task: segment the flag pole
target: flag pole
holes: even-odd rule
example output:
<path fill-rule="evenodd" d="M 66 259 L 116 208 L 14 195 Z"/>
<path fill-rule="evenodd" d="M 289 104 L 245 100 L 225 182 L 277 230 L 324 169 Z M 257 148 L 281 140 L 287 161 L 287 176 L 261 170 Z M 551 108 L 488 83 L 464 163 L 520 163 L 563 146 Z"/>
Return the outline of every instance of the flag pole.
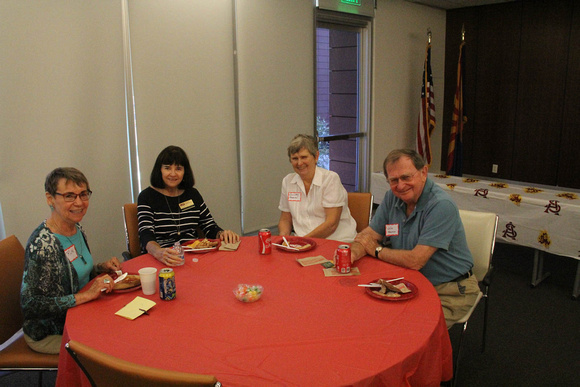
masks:
<path fill-rule="evenodd" d="M 423 67 L 423 75 L 421 93 L 421 99 L 416 138 L 416 150 L 425 161 L 426 165 L 430 166 L 432 161 L 432 151 L 430 138 L 436 126 L 433 81 L 431 67 L 431 42 L 432 38 L 431 29 L 427 28 L 427 41 L 425 53 L 425 59 Z"/>

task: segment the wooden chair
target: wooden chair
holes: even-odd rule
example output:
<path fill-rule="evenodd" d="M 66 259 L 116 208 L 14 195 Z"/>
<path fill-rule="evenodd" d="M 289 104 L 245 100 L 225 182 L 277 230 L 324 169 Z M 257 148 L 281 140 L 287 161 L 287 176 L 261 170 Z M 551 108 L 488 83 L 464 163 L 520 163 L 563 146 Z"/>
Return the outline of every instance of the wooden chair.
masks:
<path fill-rule="evenodd" d="M 79 342 L 72 340 L 65 345 L 66 349 L 87 377 L 92 386 L 108 386 L 113 385 L 127 387 L 187 386 L 222 386 L 213 375 L 208 375 L 194 374 L 160 369 L 148 367 L 113 357 Z"/>
<path fill-rule="evenodd" d="M 463 210 L 459 210 L 460 215 L 465 231 L 468 246 L 472 254 L 474 261 L 473 273 L 477 279 L 483 286 L 483 292 L 480 291 L 475 303 L 462 319 L 455 324 L 463 324 L 463 328 L 460 336 L 454 368 L 454 373 L 453 386 L 457 378 L 458 368 L 464 334 L 470 317 L 482 298 L 485 299 L 482 341 L 482 353 L 485 347 L 488 307 L 488 292 L 491 281 L 492 261 L 499 218 L 495 213 L 491 213 Z"/>
<path fill-rule="evenodd" d="M 138 227 L 137 203 L 130 203 L 126 204 L 122 207 L 123 211 L 123 215 L 125 230 L 125 234 L 127 246 L 127 251 L 123 252 L 123 256 L 125 260 L 133 258 L 142 254 L 141 250 Z"/>
<path fill-rule="evenodd" d="M 357 224 L 356 231 L 360 232 L 368 226 L 370 222 L 372 211 L 373 200 L 373 196 L 371 193 L 353 192 L 348 192 L 348 206 L 351 213 Z"/>
<path fill-rule="evenodd" d="M 12 235 L 0 241 L 0 272 L 5 274 L 0 282 L 0 343 L 5 343 L 6 347 L 0 351 L 0 371 L 39 371 L 39 386 L 42 386 L 42 371 L 56 371 L 58 367 L 58 355 L 44 354 L 33 351 L 26 343 L 22 331 L 23 317 L 20 305 L 20 293 L 24 264 L 24 249 L 16 236 Z M 10 339 L 10 345 L 6 342 Z"/>

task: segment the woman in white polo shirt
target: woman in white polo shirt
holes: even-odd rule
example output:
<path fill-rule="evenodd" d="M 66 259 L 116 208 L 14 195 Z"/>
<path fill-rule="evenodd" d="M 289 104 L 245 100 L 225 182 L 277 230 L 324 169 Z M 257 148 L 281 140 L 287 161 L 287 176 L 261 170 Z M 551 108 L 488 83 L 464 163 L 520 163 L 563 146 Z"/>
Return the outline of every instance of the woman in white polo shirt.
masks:
<path fill-rule="evenodd" d="M 312 136 L 300 134 L 293 138 L 288 148 L 288 155 L 294 171 L 283 179 L 279 207 L 281 214 L 278 226 L 280 236 L 289 235 L 293 232 L 298 236 L 333 239 L 349 243 L 353 241 L 356 234 L 356 223 L 349 210 L 347 192 L 343 186 L 338 175 L 334 172 L 317 167 L 317 163 L 319 155 L 317 140 Z"/>

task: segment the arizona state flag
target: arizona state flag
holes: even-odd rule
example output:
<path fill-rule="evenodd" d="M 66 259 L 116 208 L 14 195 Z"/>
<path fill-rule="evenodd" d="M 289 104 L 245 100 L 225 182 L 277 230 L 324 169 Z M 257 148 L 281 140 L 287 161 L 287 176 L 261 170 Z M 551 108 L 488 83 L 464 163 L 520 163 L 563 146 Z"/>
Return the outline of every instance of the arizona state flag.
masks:
<path fill-rule="evenodd" d="M 431 46 L 428 42 L 426 50 L 426 56 L 424 64 L 423 79 L 421 93 L 421 103 L 417 129 L 416 144 L 416 151 L 422 156 L 428 165 L 430 165 L 432 161 L 431 143 L 430 138 L 435 128 L 436 123 L 435 112 L 433 82 L 431 67 Z"/>
<path fill-rule="evenodd" d="M 463 40 L 459 49 L 459 56 L 457 74 L 457 83 L 454 101 L 454 105 L 451 130 L 449 139 L 449 143 L 447 159 L 447 166 L 446 171 L 448 175 L 462 176 L 462 137 L 464 125 L 467 119 L 467 118 L 464 114 L 463 103 L 463 76 L 465 56 L 465 43 Z"/>

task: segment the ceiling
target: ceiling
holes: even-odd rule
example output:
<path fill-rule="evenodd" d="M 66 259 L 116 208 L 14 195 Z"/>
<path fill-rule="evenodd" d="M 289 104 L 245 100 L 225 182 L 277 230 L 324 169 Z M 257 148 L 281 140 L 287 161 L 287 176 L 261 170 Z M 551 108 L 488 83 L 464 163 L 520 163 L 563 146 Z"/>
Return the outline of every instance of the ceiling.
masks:
<path fill-rule="evenodd" d="M 425 5 L 430 7 L 448 10 L 449 9 L 460 8 L 493 4 L 509 2 L 515 0 L 406 0 L 406 1 L 419 4 Z"/>

